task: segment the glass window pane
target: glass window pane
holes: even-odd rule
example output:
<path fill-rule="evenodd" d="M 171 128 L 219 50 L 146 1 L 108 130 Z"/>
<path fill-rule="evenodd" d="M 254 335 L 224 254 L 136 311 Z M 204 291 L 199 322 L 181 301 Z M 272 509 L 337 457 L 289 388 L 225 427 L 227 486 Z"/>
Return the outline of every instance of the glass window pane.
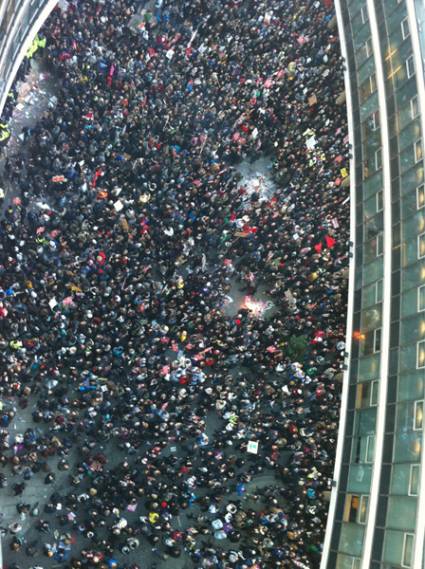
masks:
<path fill-rule="evenodd" d="M 423 141 L 419 140 L 415 142 L 414 147 L 415 161 L 417 162 L 421 161 L 423 157 L 422 142 Z"/>
<path fill-rule="evenodd" d="M 414 530 L 416 521 L 416 511 L 417 501 L 414 497 L 400 496 L 390 496 L 388 502 L 388 509 L 386 525 L 392 529 L 409 530 Z"/>
<path fill-rule="evenodd" d="M 419 289 L 415 287 L 416 288 L 408 290 L 402 294 L 401 299 L 401 318 L 416 315 L 419 309 L 420 296 Z"/>
<path fill-rule="evenodd" d="M 408 492 L 410 476 L 410 469 L 411 465 L 402 463 L 403 464 L 393 464 L 392 470 L 390 492 L 393 495 L 407 496 Z"/>
<path fill-rule="evenodd" d="M 366 459 L 366 462 L 369 463 L 373 462 L 375 446 L 375 437 L 376 436 L 372 435 L 367 437 Z"/>
<path fill-rule="evenodd" d="M 369 357 L 364 357 L 359 360 L 359 369 L 358 376 L 367 379 L 375 379 L 379 377 L 380 367 L 380 357 L 378 353 L 377 355 L 373 355 Z"/>
<path fill-rule="evenodd" d="M 408 21 L 407 17 L 403 19 L 401 23 L 402 36 L 403 40 L 407 38 L 410 35 Z"/>
<path fill-rule="evenodd" d="M 398 393 L 397 395 L 398 401 L 417 400 L 423 397 L 425 387 L 424 383 L 425 379 L 425 375 L 422 370 L 414 370 L 410 373 L 404 373 L 400 375 L 400 379 L 398 383 Z"/>
<path fill-rule="evenodd" d="M 379 149 L 375 151 L 375 170 L 378 170 L 382 168 L 382 150 L 380 147 Z M 416 160 L 419 161 L 419 159 Z"/>
<path fill-rule="evenodd" d="M 420 456 L 422 443 L 422 431 L 409 431 L 404 428 L 395 434 L 394 460 L 400 461 L 417 462 Z"/>
<path fill-rule="evenodd" d="M 339 549 L 342 553 L 346 553 L 350 555 L 361 556 L 362 550 L 364 531 L 365 526 L 363 525 L 351 523 L 343 523 L 341 529 L 340 541 L 339 545 Z"/>
<path fill-rule="evenodd" d="M 383 249 L 384 237 L 383 232 L 382 232 L 378 234 L 376 242 L 376 255 L 377 257 L 383 255 Z M 425 255 L 425 235 L 424 237 L 424 257 Z"/>
<path fill-rule="evenodd" d="M 413 119 L 417 117 L 419 113 L 419 107 L 418 98 L 419 97 L 415 96 L 410 100 L 411 118 Z"/>
<path fill-rule="evenodd" d="M 417 188 L 417 209 L 421 209 L 421 208 L 425 207 L 425 187 L 423 184 L 418 187 Z"/>
<path fill-rule="evenodd" d="M 418 258 L 424 258 L 425 256 L 425 233 L 424 233 L 418 236 Z"/>
<path fill-rule="evenodd" d="M 410 469 L 409 488 L 408 492 L 410 496 L 418 496 L 419 486 L 420 464 L 414 464 L 410 465 Z"/>
<path fill-rule="evenodd" d="M 420 369 L 425 368 L 425 341 L 421 341 L 417 343 L 417 368 Z"/>
<path fill-rule="evenodd" d="M 361 494 L 364 493 L 368 493 L 370 489 L 371 479 L 372 466 L 364 464 L 351 464 L 349 468 L 349 477 L 347 487 L 349 492 L 357 493 Z M 406 484 L 406 488 L 405 495 L 407 492 L 407 481 Z"/>
<path fill-rule="evenodd" d="M 421 262 L 405 268 L 402 273 L 402 285 L 403 289 L 407 290 L 414 287 L 418 287 L 418 283 L 425 283 L 425 262 Z"/>
<path fill-rule="evenodd" d="M 363 524 L 365 524 L 367 519 L 367 515 L 369 496 L 361 496 L 360 499 L 360 505 L 358 515 L 358 523 Z"/>
<path fill-rule="evenodd" d="M 403 547 L 404 533 L 400 531 L 391 530 L 387 530 L 385 534 L 384 550 L 383 557 L 383 561 L 394 564 L 399 566 L 402 558 L 403 551 Z"/>
<path fill-rule="evenodd" d="M 418 289 L 418 311 L 424 311 L 425 309 L 425 285 L 421 285 Z"/>
<path fill-rule="evenodd" d="M 360 496 L 352 494 L 347 494 L 345 498 L 345 504 L 343 516 L 343 522 L 350 522 L 354 523 L 357 522 L 360 506 Z"/>
<path fill-rule="evenodd" d="M 383 210 L 383 192 L 381 189 L 376 195 L 376 211 L 379 212 Z"/>
<path fill-rule="evenodd" d="M 407 77 L 409 78 L 413 76 L 415 72 L 414 59 L 412 54 L 406 61 L 406 69 Z"/>
<path fill-rule="evenodd" d="M 342 554 L 338 554 L 337 556 L 336 565 L 335 569 L 353 569 L 353 559 L 355 559 L 351 556 Z"/>
<path fill-rule="evenodd" d="M 372 406 L 376 406 L 378 402 L 378 397 L 379 385 L 377 380 L 371 382 L 371 386 L 372 386 L 371 392 L 370 405 Z"/>
<path fill-rule="evenodd" d="M 378 303 L 382 301 L 383 297 L 383 281 L 381 278 L 376 284 L 376 303 Z"/>
<path fill-rule="evenodd" d="M 402 345 L 406 345 L 410 343 L 414 343 L 420 339 L 424 337 L 424 332 L 425 320 L 423 314 L 419 315 L 415 311 L 415 314 L 410 318 L 406 318 L 401 321 L 400 334 L 400 341 Z"/>
<path fill-rule="evenodd" d="M 414 537 L 413 534 L 405 534 L 405 537 L 403 546 L 403 550 L 402 565 L 405 567 L 411 567 L 413 554 L 413 541 Z"/>
<path fill-rule="evenodd" d="M 374 353 L 376 353 L 380 351 L 381 345 L 381 329 L 376 329 L 378 330 L 374 330 Z"/>
<path fill-rule="evenodd" d="M 423 427 L 423 410 L 424 402 L 422 401 L 415 401 L 414 406 L 414 427 L 413 425 L 414 430 L 421 430 Z"/>

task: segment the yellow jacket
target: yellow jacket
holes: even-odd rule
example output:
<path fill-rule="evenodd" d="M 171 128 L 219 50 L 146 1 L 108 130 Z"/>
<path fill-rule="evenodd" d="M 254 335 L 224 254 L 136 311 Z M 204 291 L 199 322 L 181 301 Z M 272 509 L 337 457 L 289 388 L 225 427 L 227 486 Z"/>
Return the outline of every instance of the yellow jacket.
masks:
<path fill-rule="evenodd" d="M 7 126 L 0 123 L 0 143 L 6 142 L 9 138 L 10 138 L 11 134 Z"/>

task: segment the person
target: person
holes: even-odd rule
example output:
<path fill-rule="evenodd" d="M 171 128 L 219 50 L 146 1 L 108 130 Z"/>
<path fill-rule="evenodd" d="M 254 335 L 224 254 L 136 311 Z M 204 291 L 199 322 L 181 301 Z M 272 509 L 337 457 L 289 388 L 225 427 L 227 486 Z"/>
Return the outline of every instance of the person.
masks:
<path fill-rule="evenodd" d="M 10 130 L 7 124 L 0 121 L 0 150 L 6 146 L 10 138 L 11 134 Z"/>
<path fill-rule="evenodd" d="M 147 567 L 155 559 L 179 558 L 189 567 L 318 567 L 332 480 L 344 347 L 348 252 L 348 150 L 345 108 L 334 103 L 343 88 L 342 63 L 330 8 L 317 1 L 164 0 L 141 14 L 132 0 L 86 1 L 55 9 L 43 29 L 45 64 L 54 80 L 56 100 L 27 131 L 17 156 L 8 153 L 4 184 L 14 197 L 0 221 L 0 325 L 1 463 L 25 512 L 31 507 L 22 532 L 28 545 L 43 534 L 50 537 L 42 548 L 21 547 L 20 537 L 7 536 L 6 564 L 51 566 L 57 555 L 65 569 L 104 567 L 130 569 L 144 555 Z M 35 482 L 51 491 L 35 506 L 26 503 L 25 495 Z M 23 409 L 32 419 L 24 433 L 13 428 Z"/>

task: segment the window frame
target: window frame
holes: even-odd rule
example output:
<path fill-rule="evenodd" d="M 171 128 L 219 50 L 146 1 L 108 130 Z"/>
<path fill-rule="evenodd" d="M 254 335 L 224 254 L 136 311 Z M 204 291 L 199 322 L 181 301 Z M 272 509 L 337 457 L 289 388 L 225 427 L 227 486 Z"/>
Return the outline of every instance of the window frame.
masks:
<path fill-rule="evenodd" d="M 360 508 L 360 494 L 348 492 L 345 496 L 345 500 L 342 520 L 346 523 L 355 523 L 352 519 L 350 522 L 351 516 L 353 499 L 358 499 Z M 357 520 L 358 512 L 358 508 L 357 511 L 355 509 L 355 520 Z"/>
<path fill-rule="evenodd" d="M 406 74 L 408 79 L 409 79 L 415 75 L 416 71 L 415 67 L 413 54 L 412 54 L 405 60 Z"/>
<path fill-rule="evenodd" d="M 377 380 L 372 380 L 371 383 L 370 398 L 370 402 L 369 400 L 370 407 L 377 407 L 378 403 L 379 385 L 379 381 Z M 376 394 L 376 402 L 374 402 L 374 394 Z"/>
<path fill-rule="evenodd" d="M 402 39 L 404 40 L 408 38 L 410 35 L 410 30 L 408 21 L 408 17 L 405 17 L 401 22 Z M 407 25 L 407 29 L 406 30 L 405 25 Z"/>
<path fill-rule="evenodd" d="M 375 252 L 377 258 L 383 256 L 384 246 L 384 235 L 383 231 L 381 231 L 377 233 L 376 238 L 376 248 Z"/>
<path fill-rule="evenodd" d="M 368 12 L 366 4 L 365 4 L 361 6 L 360 11 L 360 15 L 362 24 L 366 24 L 368 20 Z"/>
<path fill-rule="evenodd" d="M 356 395 L 355 406 L 356 410 L 366 409 L 370 407 L 374 407 L 377 406 L 377 402 L 378 390 L 375 388 L 378 384 L 378 380 L 371 380 L 357 383 L 356 390 Z"/>
<path fill-rule="evenodd" d="M 380 213 L 384 208 L 383 190 L 379 190 L 375 195 L 376 203 L 376 213 Z"/>
<path fill-rule="evenodd" d="M 418 97 L 419 96 L 415 95 L 410 99 L 410 109 L 411 119 L 413 120 L 417 117 L 419 116 L 420 112 Z M 416 113 L 414 112 L 416 109 Z"/>
<path fill-rule="evenodd" d="M 381 349 L 382 332 L 382 328 L 377 328 L 373 330 L 373 354 L 380 353 Z M 376 346 L 378 340 L 379 342 L 379 349 L 376 349 Z"/>
<path fill-rule="evenodd" d="M 372 40 L 370 36 L 364 43 L 363 46 L 365 57 L 365 59 L 367 59 L 373 55 L 373 51 Z"/>
<path fill-rule="evenodd" d="M 376 73 L 372 72 L 359 86 L 359 97 L 362 104 L 363 104 L 377 91 Z"/>
<path fill-rule="evenodd" d="M 423 430 L 423 422 L 424 404 L 424 400 L 416 400 L 415 402 L 414 400 L 413 415 L 413 431 L 417 432 Z M 417 427 L 417 418 L 416 416 L 419 405 L 422 407 L 422 412 L 421 425 Z"/>
<path fill-rule="evenodd" d="M 345 500 L 343 514 L 343 518 L 342 518 L 345 523 L 353 523 L 363 525 L 367 524 L 367 519 L 369 500 L 369 495 L 365 494 L 361 494 L 353 492 L 348 492 L 345 496 Z M 363 512 L 365 502 L 366 502 L 365 515 L 363 518 L 362 514 L 362 510 Z M 357 503 L 357 507 L 353 507 L 353 503 L 354 499 Z"/>
<path fill-rule="evenodd" d="M 370 92 L 370 96 L 377 91 L 377 84 L 376 77 L 376 73 L 374 72 L 369 76 Z"/>
<path fill-rule="evenodd" d="M 407 539 L 410 537 L 412 540 L 412 545 L 411 549 L 413 553 L 414 547 L 414 542 L 415 534 L 409 532 L 405 532 L 403 536 L 403 540 L 402 555 L 400 563 L 402 567 L 407 568 L 411 568 L 412 563 L 412 559 L 407 563 L 405 562 L 406 546 Z"/>
<path fill-rule="evenodd" d="M 366 435 L 366 445 L 364 463 L 367 464 L 373 464 L 374 459 L 375 455 L 375 445 L 376 439 L 375 435 Z M 373 456 L 371 460 L 368 460 L 369 451 L 371 443 L 372 439 L 373 441 Z"/>
<path fill-rule="evenodd" d="M 425 311 L 425 299 L 424 302 L 423 307 L 421 307 L 421 301 L 422 291 L 424 291 L 424 299 L 425 297 L 425 284 L 421 285 L 420 285 L 417 290 L 417 311 L 418 313 L 423 312 Z"/>
<path fill-rule="evenodd" d="M 374 161 L 375 171 L 381 170 L 382 168 L 382 147 L 381 147 L 377 149 L 374 154 Z"/>
<path fill-rule="evenodd" d="M 360 525 L 366 525 L 367 521 L 368 514 L 369 496 L 370 495 L 368 495 L 363 494 L 359 496 L 359 509 L 357 515 L 357 523 Z M 362 506 L 365 501 L 366 501 L 366 505 L 365 516 L 364 521 L 361 521 Z"/>
<path fill-rule="evenodd" d="M 411 464 L 410 466 L 409 475 L 408 496 L 412 496 L 412 497 L 420 495 L 419 494 L 419 490 L 420 470 L 420 465 L 421 464 L 417 463 L 415 464 Z M 418 479 L 418 488 L 416 489 L 416 493 L 412 491 L 412 482 L 413 478 L 412 474 L 414 469 L 418 469 L 417 481 Z"/>
<path fill-rule="evenodd" d="M 416 369 L 425 369 L 425 357 L 424 360 L 423 365 L 418 365 L 420 364 L 419 359 L 419 355 L 423 344 L 423 348 L 425 351 L 425 340 L 419 340 L 417 343 L 416 363 Z"/>
<path fill-rule="evenodd" d="M 379 279 L 375 284 L 375 303 L 377 304 L 383 301 L 383 279 Z"/>
<path fill-rule="evenodd" d="M 419 210 L 425 207 L 425 184 L 420 184 L 420 185 L 416 187 L 416 202 L 417 210 Z M 423 201 L 421 206 L 420 198 L 419 197 L 421 192 L 423 192 Z"/>
<path fill-rule="evenodd" d="M 417 236 L 417 254 L 418 260 L 421 259 L 425 258 L 425 251 L 423 255 L 421 255 L 421 242 L 423 238 L 425 241 L 425 232 L 422 233 Z"/>
<path fill-rule="evenodd" d="M 424 157 L 423 150 L 422 138 L 421 138 L 417 140 L 416 140 L 413 145 L 414 147 L 414 152 L 415 164 L 417 164 L 422 161 Z M 418 158 L 417 153 L 418 147 L 420 150 L 420 155 Z"/>
<path fill-rule="evenodd" d="M 371 130 L 372 132 L 376 132 L 379 129 L 380 125 L 380 117 L 379 110 L 376 110 L 370 114 L 371 124 Z"/>

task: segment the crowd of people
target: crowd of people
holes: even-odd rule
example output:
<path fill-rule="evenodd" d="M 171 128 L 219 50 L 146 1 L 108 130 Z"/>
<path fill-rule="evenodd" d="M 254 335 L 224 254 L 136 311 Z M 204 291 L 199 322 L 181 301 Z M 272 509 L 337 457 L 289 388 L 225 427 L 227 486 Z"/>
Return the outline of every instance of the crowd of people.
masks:
<path fill-rule="evenodd" d="M 57 106 L 46 111 L 34 128 L 25 129 L 22 154 L 5 160 L 4 183 L 18 192 L 0 222 L 0 470 L 4 493 L 15 493 L 20 520 L 3 529 L 3 554 L 8 568 L 50 567 L 53 561 L 68 569 L 149 569 L 156 566 L 231 569 L 316 569 L 319 565 L 333 472 L 344 349 L 348 250 L 348 145 L 344 104 L 337 104 L 343 86 L 343 66 L 331 3 L 317 0 L 158 0 L 153 6 L 131 0 L 70 0 L 66 10 L 55 9 L 42 31 L 47 40 L 43 56 L 55 80 Z M 248 189 L 236 166 L 266 156 L 273 165 L 274 194 L 265 196 L 260 185 Z M 233 287 L 241 287 L 252 300 L 263 289 L 274 308 L 263 314 L 242 303 L 230 313 L 226 304 Z M 45 505 L 30 503 L 24 498 L 35 478 L 42 477 L 50 494 Z M 20 413 L 31 413 L 33 426 L 20 433 L 12 428 Z M 26 539 L 27 520 L 40 534 L 36 541 Z M 65 472 L 67 484 L 54 485 Z"/>

